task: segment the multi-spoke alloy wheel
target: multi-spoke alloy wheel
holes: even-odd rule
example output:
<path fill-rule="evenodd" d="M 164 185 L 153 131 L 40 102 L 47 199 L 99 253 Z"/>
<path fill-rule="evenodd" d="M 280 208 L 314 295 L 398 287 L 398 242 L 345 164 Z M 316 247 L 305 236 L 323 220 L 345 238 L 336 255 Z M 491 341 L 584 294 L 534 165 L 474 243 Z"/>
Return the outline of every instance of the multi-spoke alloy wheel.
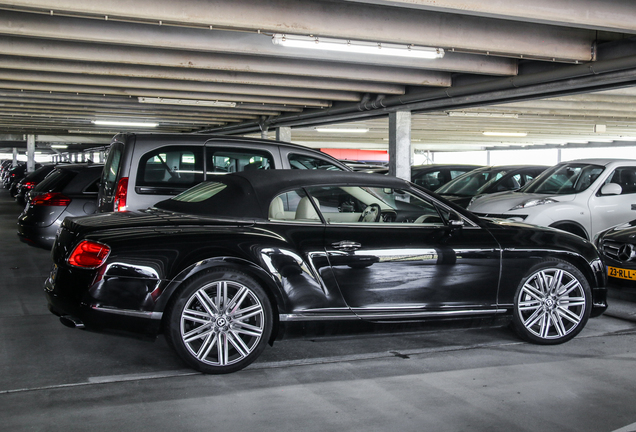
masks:
<path fill-rule="evenodd" d="M 549 263 L 545 263 L 532 271 L 529 276 L 522 281 L 515 296 L 515 308 L 513 320 L 513 325 L 516 331 L 523 337 L 533 342 L 545 344 L 553 344 L 565 342 L 581 331 L 588 319 L 591 307 L 590 290 L 589 285 L 583 275 L 574 267 L 564 262 L 556 261 Z"/>
<path fill-rule="evenodd" d="M 270 304 L 266 295 L 258 284 L 246 275 L 233 271 L 223 270 L 209 273 L 190 281 L 170 310 L 170 326 L 168 339 L 184 360 L 197 370 L 208 373 L 226 373 L 241 369 L 251 363 L 263 350 L 271 333 L 272 321 Z"/>

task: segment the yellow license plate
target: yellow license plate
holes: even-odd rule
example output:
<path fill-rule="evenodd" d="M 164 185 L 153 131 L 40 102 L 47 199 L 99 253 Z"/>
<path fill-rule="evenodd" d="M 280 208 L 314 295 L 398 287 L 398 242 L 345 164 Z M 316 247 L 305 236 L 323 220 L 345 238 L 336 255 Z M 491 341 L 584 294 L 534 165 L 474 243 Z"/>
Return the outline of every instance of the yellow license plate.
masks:
<path fill-rule="evenodd" d="M 632 280 L 636 280 L 636 270 L 624 269 L 617 268 L 609 266 L 608 267 L 608 275 L 611 277 Z"/>

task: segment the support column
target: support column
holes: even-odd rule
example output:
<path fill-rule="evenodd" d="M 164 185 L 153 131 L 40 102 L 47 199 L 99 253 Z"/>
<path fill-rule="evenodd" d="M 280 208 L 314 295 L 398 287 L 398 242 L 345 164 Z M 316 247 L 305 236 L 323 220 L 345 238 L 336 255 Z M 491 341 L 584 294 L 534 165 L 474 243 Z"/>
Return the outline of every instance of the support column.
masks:
<path fill-rule="evenodd" d="M 13 150 L 13 159 L 12 163 L 14 167 L 17 163 L 18 159 L 18 152 L 17 148 L 14 147 Z"/>
<path fill-rule="evenodd" d="M 29 134 L 27 137 L 27 173 L 32 173 L 35 169 L 35 135 Z"/>
<path fill-rule="evenodd" d="M 291 142 L 291 127 L 278 127 L 276 130 L 276 140 L 286 142 Z"/>
<path fill-rule="evenodd" d="M 411 160 L 412 156 L 411 141 L 411 111 L 401 111 L 389 113 L 389 174 L 409 181 L 411 180 Z"/>

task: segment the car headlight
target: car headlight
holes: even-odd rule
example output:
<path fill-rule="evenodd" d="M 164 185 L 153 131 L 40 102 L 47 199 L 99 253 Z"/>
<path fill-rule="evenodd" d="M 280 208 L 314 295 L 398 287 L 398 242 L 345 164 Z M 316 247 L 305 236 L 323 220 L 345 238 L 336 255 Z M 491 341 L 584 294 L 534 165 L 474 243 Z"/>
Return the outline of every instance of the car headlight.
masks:
<path fill-rule="evenodd" d="M 551 198 L 542 198 L 540 199 L 533 199 L 529 200 L 517 205 L 510 209 L 510 211 L 515 210 L 524 209 L 541 205 L 542 205 L 560 202 L 556 200 Z"/>

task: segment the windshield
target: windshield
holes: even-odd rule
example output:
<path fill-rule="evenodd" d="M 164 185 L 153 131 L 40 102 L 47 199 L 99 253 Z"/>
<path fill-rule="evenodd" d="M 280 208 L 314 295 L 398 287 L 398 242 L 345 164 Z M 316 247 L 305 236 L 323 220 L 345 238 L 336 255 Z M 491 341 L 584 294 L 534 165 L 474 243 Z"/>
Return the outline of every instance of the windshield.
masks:
<path fill-rule="evenodd" d="M 487 168 L 485 169 L 475 170 L 458 177 L 436 190 L 435 192 L 439 194 L 463 196 L 474 196 L 479 194 L 486 190 L 491 185 L 503 177 L 508 172 L 504 169 L 499 169 Z"/>
<path fill-rule="evenodd" d="M 603 171 L 604 167 L 598 165 L 573 163 L 571 164 L 557 165 L 544 173 L 533 182 L 520 190 L 521 192 L 545 194 L 553 194 L 562 195 L 579 193 L 589 188 Z"/>

